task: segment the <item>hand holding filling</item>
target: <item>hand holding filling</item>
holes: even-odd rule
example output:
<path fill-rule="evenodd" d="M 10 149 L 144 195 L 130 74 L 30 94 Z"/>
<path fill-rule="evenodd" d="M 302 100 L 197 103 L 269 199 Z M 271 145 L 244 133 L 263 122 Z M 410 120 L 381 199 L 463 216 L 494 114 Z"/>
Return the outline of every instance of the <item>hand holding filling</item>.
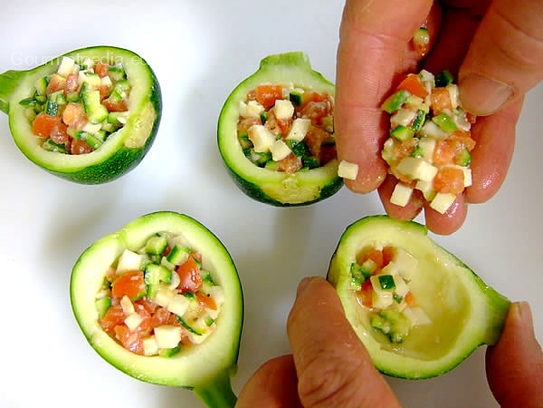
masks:
<path fill-rule="evenodd" d="M 543 78 L 543 49 L 539 41 L 542 11 L 540 4 L 529 2 L 513 5 L 507 0 L 459 2 L 431 2 L 427 0 L 382 2 L 350 0 L 346 2 L 341 28 L 338 53 L 335 127 L 339 160 L 355 163 L 359 169 L 356 179 L 346 181 L 346 185 L 354 192 L 367 193 L 377 189 L 387 213 L 397 219 L 412 219 L 425 209 L 426 224 L 434 233 L 449 234 L 459 229 L 467 216 L 467 203 L 482 203 L 491 198 L 500 188 L 505 178 L 514 149 L 515 127 L 519 117 L 525 93 Z M 472 185 L 466 188 L 443 214 L 431 208 L 427 200 L 419 193 L 414 194 L 405 206 L 392 205 L 390 199 L 397 181 L 396 177 L 388 176 L 388 166 L 381 156 L 385 141 L 389 136 L 390 122 L 380 106 L 408 73 L 419 72 L 421 68 L 436 74 L 447 69 L 458 79 L 460 102 L 465 110 L 479 117 L 470 130 L 476 145 L 471 154 Z M 418 38 L 420 26 L 426 29 L 427 37 Z"/>

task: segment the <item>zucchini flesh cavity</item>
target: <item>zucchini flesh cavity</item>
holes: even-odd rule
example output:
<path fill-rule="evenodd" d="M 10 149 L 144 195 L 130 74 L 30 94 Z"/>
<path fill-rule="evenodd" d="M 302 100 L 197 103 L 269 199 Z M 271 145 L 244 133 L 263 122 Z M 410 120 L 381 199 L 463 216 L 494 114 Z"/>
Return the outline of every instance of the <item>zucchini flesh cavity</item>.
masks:
<path fill-rule="evenodd" d="M 418 379 L 438 376 L 456 367 L 480 345 L 493 345 L 498 341 L 511 302 L 495 290 L 489 287 L 464 263 L 428 238 L 426 227 L 415 222 L 398 221 L 385 216 L 370 216 L 352 223 L 344 232 L 331 260 L 327 277 L 336 289 L 344 307 L 347 318 L 366 347 L 377 369 L 388 375 L 410 379 Z M 416 261 L 410 275 L 403 275 L 415 300 L 413 309 L 416 315 L 406 313 L 408 320 L 395 312 L 403 309 L 397 306 L 402 301 L 398 286 L 383 287 L 381 292 L 390 291 L 390 298 L 370 295 L 369 300 L 364 295 L 368 283 L 380 277 L 367 272 L 369 261 L 357 268 L 352 266 L 364 263 L 359 255 L 376 248 L 385 253 L 389 247 L 398 250 Z M 378 269 L 377 275 L 389 273 L 394 276 L 402 274 L 401 267 L 407 262 L 404 255 L 401 261 L 392 261 L 391 266 Z M 388 279 L 380 279 L 384 286 L 392 284 Z"/>

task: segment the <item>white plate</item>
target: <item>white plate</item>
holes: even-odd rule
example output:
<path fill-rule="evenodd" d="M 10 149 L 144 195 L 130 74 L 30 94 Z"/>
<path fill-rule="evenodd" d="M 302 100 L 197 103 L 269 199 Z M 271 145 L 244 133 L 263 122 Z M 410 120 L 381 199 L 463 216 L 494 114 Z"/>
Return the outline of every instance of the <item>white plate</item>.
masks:
<path fill-rule="evenodd" d="M 238 373 L 233 382 L 236 393 L 263 361 L 289 351 L 284 325 L 299 280 L 305 275 L 324 275 L 340 234 L 349 223 L 365 215 L 383 213 L 376 194 L 357 196 L 344 189 L 332 198 L 308 208 L 278 209 L 246 199 L 226 174 L 215 144 L 217 116 L 227 95 L 237 83 L 255 71 L 262 56 L 301 49 L 308 54 L 314 67 L 333 81 L 342 2 L 319 0 L 261 2 L 247 1 L 109 1 L 43 2 L 36 0 L 9 4 L 0 15 L 0 71 L 31 68 L 69 50 L 97 44 L 117 45 L 137 52 L 153 66 L 162 85 L 164 106 L 162 121 L 156 143 L 138 168 L 119 180 L 102 186 L 80 186 L 53 177 L 26 160 L 11 140 L 5 115 L 0 116 L 0 263 L 2 271 L 2 308 L 0 406 L 6 408 L 63 407 L 196 407 L 202 405 L 189 391 L 144 384 L 121 373 L 100 358 L 86 343 L 72 316 L 68 295 L 69 274 L 76 258 L 93 240 L 117 229 L 138 216 L 157 210 L 174 210 L 191 215 L 215 232 L 232 253 L 241 275 L 245 293 L 246 313 Z M 465 226 L 452 236 L 435 238 L 471 266 L 489 284 L 514 300 L 525 299 L 532 304 L 538 339 L 543 340 L 543 274 L 536 254 L 541 251 L 543 220 L 540 216 L 543 192 L 538 161 L 543 150 L 541 104 L 543 100 L 543 87 L 529 93 L 518 129 L 517 150 L 507 179 L 499 194 L 485 205 L 472 206 Z M 484 376 L 484 349 L 479 350 L 457 369 L 437 379 L 418 382 L 389 380 L 404 405 L 412 407 L 495 407 Z"/>

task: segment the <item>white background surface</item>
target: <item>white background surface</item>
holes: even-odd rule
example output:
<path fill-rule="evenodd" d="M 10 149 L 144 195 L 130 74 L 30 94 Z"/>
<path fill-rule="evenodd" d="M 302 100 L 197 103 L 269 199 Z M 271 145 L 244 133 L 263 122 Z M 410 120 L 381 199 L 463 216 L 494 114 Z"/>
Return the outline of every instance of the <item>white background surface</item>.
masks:
<path fill-rule="evenodd" d="M 303 49 L 310 57 L 313 67 L 334 81 L 336 47 L 343 2 L 322 0 L 230 1 L 105 1 L 39 2 L 34 0 L 6 5 L 0 15 L 0 72 L 10 69 L 28 69 L 66 51 L 97 44 L 122 46 L 138 53 L 152 65 L 162 86 L 164 108 L 159 133 L 152 150 L 137 169 L 115 182 L 100 186 L 81 186 L 55 178 L 26 160 L 11 140 L 5 115 L 0 116 L 0 260 L 2 279 L 0 346 L 0 408 L 69 407 L 166 408 L 203 406 L 189 391 L 144 384 L 123 374 L 101 359 L 85 341 L 71 313 L 68 290 L 71 267 L 80 253 L 95 239 L 114 231 L 140 215 L 159 210 L 173 210 L 193 216 L 218 235 L 234 257 L 244 287 L 246 311 L 238 373 L 233 382 L 236 393 L 262 362 L 289 351 L 285 330 L 286 317 L 293 301 L 296 285 L 304 275 L 325 275 L 330 258 L 344 227 L 362 216 L 384 212 L 376 195 L 356 196 L 345 188 L 330 199 L 307 208 L 279 209 L 249 200 L 235 186 L 226 173 L 216 147 L 216 124 L 221 105 L 234 86 L 257 69 L 260 59 L 269 54 Z M 543 274 L 540 259 L 543 224 L 540 207 L 543 191 L 538 160 L 543 150 L 541 106 L 543 95 L 541 86 L 528 95 L 518 131 L 517 149 L 508 177 L 499 194 L 486 205 L 472 206 L 465 226 L 452 236 L 434 238 L 473 268 L 490 285 L 512 299 L 531 302 L 538 339 L 543 340 Z M 461 366 L 440 378 L 417 382 L 390 379 L 404 407 L 495 407 L 484 376 L 484 349 L 480 349 Z"/>

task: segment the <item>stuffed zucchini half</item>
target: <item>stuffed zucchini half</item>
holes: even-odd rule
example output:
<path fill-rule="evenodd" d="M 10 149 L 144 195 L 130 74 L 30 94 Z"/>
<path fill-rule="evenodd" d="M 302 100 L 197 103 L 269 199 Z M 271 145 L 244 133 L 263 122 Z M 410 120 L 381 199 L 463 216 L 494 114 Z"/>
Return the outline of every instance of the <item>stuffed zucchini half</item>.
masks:
<path fill-rule="evenodd" d="M 487 285 L 465 264 L 430 239 L 424 226 L 414 222 L 397 221 L 385 216 L 370 216 L 355 222 L 346 229 L 331 260 L 328 279 L 336 288 L 348 319 L 368 351 L 377 369 L 388 375 L 410 379 L 420 379 L 438 376 L 454 368 L 482 344 L 493 345 L 498 341 L 509 309 L 510 301 Z"/>
<path fill-rule="evenodd" d="M 117 179 L 137 166 L 151 147 L 158 129 L 161 115 L 161 92 L 157 78 L 145 60 L 131 51 L 109 46 L 95 46 L 72 51 L 31 70 L 21 71 L 7 71 L 0 75 L 0 110 L 9 115 L 9 127 L 15 143 L 24 155 L 38 166 L 61 178 L 83 184 L 99 184 Z"/>
<path fill-rule="evenodd" d="M 233 407 L 237 398 L 231 389 L 230 378 L 236 371 L 243 317 L 243 303 L 242 290 L 236 268 L 229 253 L 216 236 L 193 218 L 173 212 L 156 212 L 141 217 L 131 222 L 119 231 L 101 238 L 84 251 L 73 268 L 70 287 L 71 303 L 75 317 L 88 342 L 109 363 L 132 377 L 146 382 L 191 389 L 210 407 Z"/>
<path fill-rule="evenodd" d="M 307 205 L 334 195 L 343 185 L 342 178 L 338 176 L 338 166 L 333 125 L 333 115 L 335 87 L 320 74 L 312 69 L 307 55 L 301 52 L 292 52 L 265 57 L 261 62 L 259 69 L 236 87 L 227 99 L 221 111 L 218 123 L 218 146 L 226 167 L 242 191 L 255 200 L 277 206 Z"/>

